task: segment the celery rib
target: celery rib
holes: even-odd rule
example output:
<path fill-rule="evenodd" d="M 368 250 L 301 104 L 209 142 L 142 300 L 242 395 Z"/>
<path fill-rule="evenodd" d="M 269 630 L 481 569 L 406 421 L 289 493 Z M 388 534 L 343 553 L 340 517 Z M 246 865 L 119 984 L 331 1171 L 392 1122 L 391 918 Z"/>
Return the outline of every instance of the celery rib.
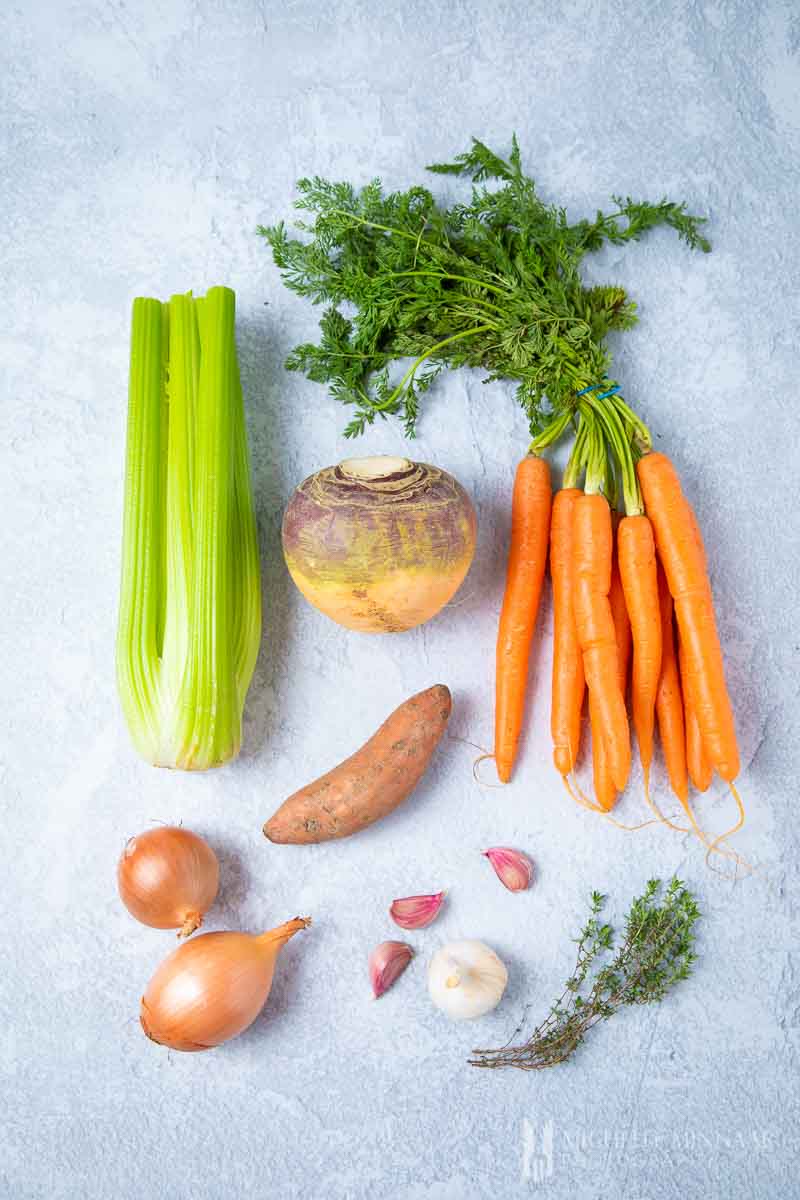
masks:
<path fill-rule="evenodd" d="M 222 287 L 210 289 L 204 300 L 177 294 L 164 306 L 158 300 L 136 299 L 133 308 L 121 592 L 117 650 L 118 683 L 123 709 L 135 746 L 148 761 L 158 765 L 200 770 L 226 762 L 239 752 L 244 702 L 259 651 L 261 621 L 260 573 L 242 396 L 236 356 L 234 292 Z"/>

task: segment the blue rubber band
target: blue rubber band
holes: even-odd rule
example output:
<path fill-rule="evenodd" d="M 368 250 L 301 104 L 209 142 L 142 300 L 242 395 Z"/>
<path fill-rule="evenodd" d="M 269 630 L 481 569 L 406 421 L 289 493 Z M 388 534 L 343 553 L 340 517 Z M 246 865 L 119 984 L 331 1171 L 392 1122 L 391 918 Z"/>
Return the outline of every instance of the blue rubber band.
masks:
<path fill-rule="evenodd" d="M 615 386 L 599 395 L 596 399 L 604 399 L 614 395 L 621 391 L 621 385 L 615 385 Z M 585 394 L 596 390 L 603 385 L 599 384 L 597 385 L 591 385 L 577 392 L 575 397 L 579 397 Z"/>

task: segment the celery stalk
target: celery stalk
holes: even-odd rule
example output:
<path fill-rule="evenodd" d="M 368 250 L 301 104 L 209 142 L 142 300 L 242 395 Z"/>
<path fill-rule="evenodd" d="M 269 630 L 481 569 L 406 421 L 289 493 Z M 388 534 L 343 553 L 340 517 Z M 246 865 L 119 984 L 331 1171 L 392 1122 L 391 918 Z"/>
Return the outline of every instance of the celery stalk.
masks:
<path fill-rule="evenodd" d="M 140 297 L 133 304 L 121 591 L 117 649 L 118 686 L 125 716 L 135 747 L 152 764 L 201 770 L 224 763 L 239 753 L 243 707 L 260 643 L 261 611 L 259 563 L 243 405 L 234 334 L 234 292 L 217 286 L 200 300 L 190 294 L 173 296 L 168 305 Z"/>

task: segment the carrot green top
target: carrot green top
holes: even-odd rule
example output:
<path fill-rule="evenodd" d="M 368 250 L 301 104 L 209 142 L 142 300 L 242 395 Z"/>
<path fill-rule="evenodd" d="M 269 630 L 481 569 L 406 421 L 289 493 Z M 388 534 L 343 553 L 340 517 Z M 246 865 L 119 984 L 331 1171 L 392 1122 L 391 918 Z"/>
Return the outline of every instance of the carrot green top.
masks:
<path fill-rule="evenodd" d="M 627 505 L 634 512 L 640 507 L 634 467 L 636 455 L 650 446 L 647 430 L 623 400 L 610 374 L 611 356 L 604 342 L 607 334 L 636 324 L 636 306 L 620 286 L 586 286 L 580 273 L 584 256 L 606 244 L 632 242 L 657 225 L 670 225 L 690 247 L 708 251 L 711 246 L 700 230 L 705 219 L 688 214 L 683 203 L 614 197 L 614 211 L 570 222 L 563 207 L 544 202 L 523 167 L 516 139 L 506 160 L 477 140 L 453 162 L 430 166 L 438 174 L 471 176 L 471 198 L 443 207 L 424 186 L 386 194 L 377 179 L 362 188 L 318 178 L 300 180 L 296 207 L 304 212 L 304 241 L 290 237 L 283 223 L 258 229 L 268 241 L 286 286 L 315 303 L 325 303 L 318 342 L 296 346 L 286 365 L 329 387 L 332 396 L 353 409 L 345 434 L 356 437 L 379 416 L 400 415 L 408 435 L 414 436 L 420 400 L 443 368 L 476 367 L 486 371 L 488 380 L 511 379 L 529 422 L 535 453 L 569 432 L 584 436 L 584 450 L 591 458 L 572 465 L 589 470 L 589 487 L 615 491 L 617 476 Z M 389 377 L 393 362 L 412 360 L 397 382 Z"/>

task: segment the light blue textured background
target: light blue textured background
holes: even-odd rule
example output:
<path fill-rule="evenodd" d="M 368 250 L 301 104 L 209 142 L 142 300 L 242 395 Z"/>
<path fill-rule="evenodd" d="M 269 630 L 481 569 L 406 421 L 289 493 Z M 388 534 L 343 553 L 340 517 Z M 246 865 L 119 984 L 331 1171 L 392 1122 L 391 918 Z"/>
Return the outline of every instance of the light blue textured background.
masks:
<path fill-rule="evenodd" d="M 542 1195 L 578 1200 L 797 1196 L 798 1115 L 797 523 L 798 161 L 800 154 L 800 20 L 791 1 L 706 3 L 312 0 L 146 0 L 139 2 L 8 3 L 0 16 L 3 402 L 0 409 L 2 594 L 0 985 L 0 1195 L 18 1200 L 226 1200 L 230 1197 L 435 1200 Z M 352 841 L 309 848 L 270 847 L 259 828 L 282 797 L 351 751 L 406 694 L 441 679 L 455 692 L 454 735 L 489 742 L 493 645 L 507 537 L 509 481 L 527 438 L 509 388 L 461 373 L 439 382 L 427 405 L 414 454 L 449 468 L 473 493 L 481 527 L 475 565 L 455 605 L 422 630 L 378 640 L 346 633 L 309 608 L 290 585 L 279 551 L 279 517 L 293 484 L 344 454 L 343 414 L 321 389 L 282 370 L 288 348 L 314 332 L 314 312 L 282 288 L 255 224 L 289 215 L 295 179 L 311 172 L 402 187 L 421 180 L 423 164 L 462 151 L 472 133 L 505 148 L 514 129 L 543 193 L 586 215 L 613 192 L 682 198 L 711 217 L 712 256 L 692 255 L 667 232 L 593 261 L 592 276 L 624 282 L 641 303 L 641 324 L 615 347 L 618 378 L 678 465 L 705 530 L 742 747 L 749 825 L 737 845 L 762 869 L 735 888 L 706 871 L 697 844 L 659 828 L 625 835 L 569 804 L 550 766 L 548 735 L 549 598 L 534 659 L 530 728 L 513 785 L 502 792 L 473 783 L 471 748 L 450 739 L 414 799 L 385 823 Z M 113 678 L 130 300 L 220 282 L 234 286 L 258 510 L 266 618 L 240 762 L 202 778 L 155 771 L 135 759 L 120 717 Z M 283 954 L 269 1008 L 245 1037 L 209 1055 L 170 1055 L 144 1040 L 136 1020 L 139 994 L 173 937 L 135 925 L 117 901 L 113 869 L 124 840 L 154 820 L 181 821 L 207 835 L 222 857 L 222 898 L 208 926 L 259 930 L 302 911 L 316 923 Z M 470 1047 L 505 1039 L 529 1002 L 540 1014 L 570 967 L 570 939 L 593 886 L 612 893 L 615 913 L 649 875 L 675 870 L 697 888 L 705 914 L 697 976 L 659 1008 L 627 1012 L 596 1033 L 571 1064 L 541 1075 L 479 1073 L 464 1063 Z M 449 936 L 483 936 L 508 960 L 511 982 L 503 1006 L 473 1028 L 448 1024 L 429 1006 L 424 961 Z M 395 895 L 449 888 L 445 915 L 413 940 L 420 957 L 390 995 L 373 1004 L 365 975 L 368 949 L 394 932 L 384 910 Z M 519 844 L 538 864 L 534 889 L 516 897 L 500 888 L 479 851 L 491 844 Z M 714 829 L 731 822 L 731 802 L 717 785 L 698 807 Z M 371 429 L 362 450 L 403 452 L 398 428 Z M 637 776 L 620 811 L 633 822 L 643 815 Z"/>

